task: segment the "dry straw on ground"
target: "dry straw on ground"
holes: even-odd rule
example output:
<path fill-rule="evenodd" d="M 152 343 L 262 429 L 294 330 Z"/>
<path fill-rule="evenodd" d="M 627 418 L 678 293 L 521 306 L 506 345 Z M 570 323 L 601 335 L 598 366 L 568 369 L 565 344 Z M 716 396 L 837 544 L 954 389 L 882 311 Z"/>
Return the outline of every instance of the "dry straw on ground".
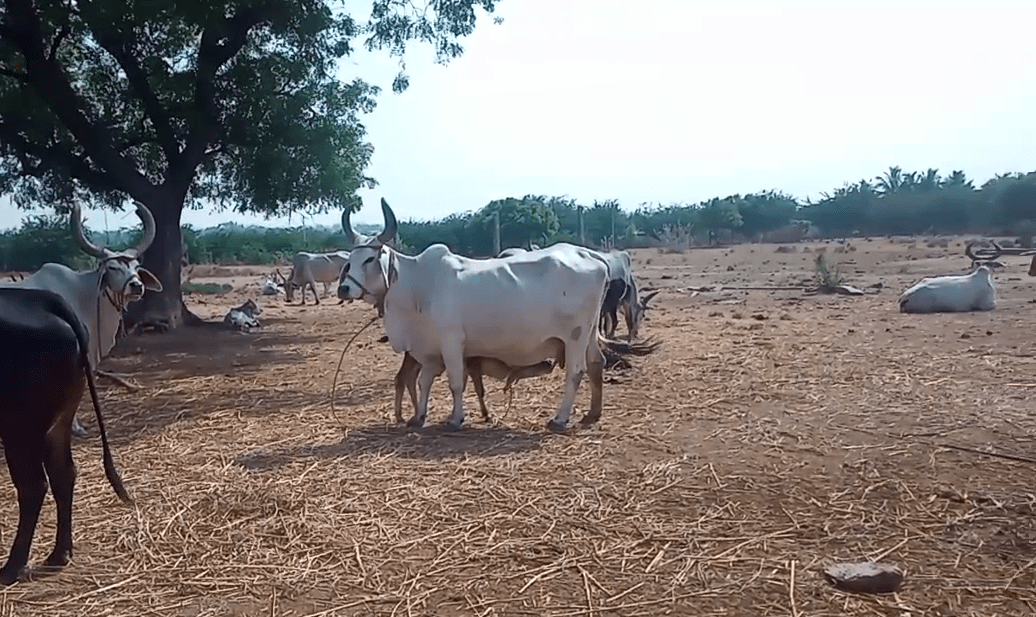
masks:
<path fill-rule="evenodd" d="M 501 615 L 560 616 L 649 615 L 1036 615 L 1036 532 L 1033 464 L 974 451 L 1036 459 L 1030 338 L 1036 324 L 1032 285 L 1001 286 L 1002 309 L 988 315 L 911 317 L 893 313 L 895 290 L 935 266 L 927 262 L 897 280 L 909 247 L 875 242 L 853 255 L 849 280 L 880 275 L 890 290 L 863 298 L 802 297 L 793 291 L 689 295 L 680 288 L 708 283 L 777 285 L 808 273 L 809 255 L 769 250 L 636 255 L 647 286 L 667 286 L 643 331 L 666 342 L 655 356 L 634 360 L 631 370 L 606 374 L 604 419 L 597 428 L 556 437 L 543 429 L 560 396 L 560 375 L 519 382 L 507 416 L 499 382 L 486 381 L 494 424 L 482 424 L 469 387 L 467 429 L 456 435 L 441 430 L 450 398 L 440 379 L 433 393 L 428 429 L 413 433 L 391 424 L 391 380 L 400 362 L 372 327 L 353 343 L 339 379 L 335 417 L 327 395 L 341 347 L 372 310 L 361 305 L 285 307 L 282 300 L 262 298 L 264 328 L 250 335 L 202 332 L 128 339 L 105 368 L 132 375 L 144 388 L 133 393 L 105 384 L 103 398 L 116 456 L 135 504 L 122 506 L 104 480 L 96 437 L 76 446 L 75 560 L 64 572 L 0 591 L 0 615 L 307 615 Z M 906 585 L 895 595 L 868 598 L 834 591 L 820 574 L 827 562 L 870 558 L 895 563 L 906 571 Z M 14 532 L 15 502 L 10 483 L 0 486 L 4 552 Z M 53 538 L 53 504 L 48 500 L 36 538 L 34 564 L 41 560 Z M 206 299 L 214 316 L 241 298 Z"/>

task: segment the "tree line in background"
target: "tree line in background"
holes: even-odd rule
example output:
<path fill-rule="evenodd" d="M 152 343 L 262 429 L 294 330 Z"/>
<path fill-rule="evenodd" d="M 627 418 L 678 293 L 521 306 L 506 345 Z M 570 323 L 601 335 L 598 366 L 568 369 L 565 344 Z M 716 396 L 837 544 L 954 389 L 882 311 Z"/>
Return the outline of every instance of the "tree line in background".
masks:
<path fill-rule="evenodd" d="M 944 176 L 934 169 L 912 173 L 893 166 L 878 178 L 846 184 L 816 201 L 801 201 L 775 190 L 710 199 L 696 204 L 643 204 L 631 211 L 623 210 L 615 199 L 582 205 L 566 197 L 531 195 L 494 201 L 478 211 L 451 215 L 434 221 L 400 221 L 399 248 L 413 254 L 439 241 L 456 252 L 477 258 L 494 254 L 494 228 L 499 220 L 500 246 L 548 245 L 558 241 L 579 243 L 598 248 L 687 247 L 715 241 L 734 242 L 773 240 L 781 230 L 808 225 L 813 237 L 847 237 L 855 235 L 897 235 L 976 233 L 1030 237 L 1036 230 L 1036 172 L 1001 174 L 977 188 L 960 170 Z M 191 263 L 245 264 L 284 264 L 296 251 L 330 251 L 347 246 L 341 229 L 325 227 L 272 228 L 228 224 L 197 230 L 187 225 L 182 229 Z M 0 234 L 0 269 L 30 272 L 46 262 L 62 263 L 77 268 L 88 268 L 92 259 L 81 252 L 70 234 L 68 216 L 42 215 L 28 218 L 19 229 Z M 115 249 L 135 243 L 141 230 L 130 228 L 108 233 L 90 230 L 91 238 Z M 359 225 L 358 230 L 365 234 L 379 228 Z"/>

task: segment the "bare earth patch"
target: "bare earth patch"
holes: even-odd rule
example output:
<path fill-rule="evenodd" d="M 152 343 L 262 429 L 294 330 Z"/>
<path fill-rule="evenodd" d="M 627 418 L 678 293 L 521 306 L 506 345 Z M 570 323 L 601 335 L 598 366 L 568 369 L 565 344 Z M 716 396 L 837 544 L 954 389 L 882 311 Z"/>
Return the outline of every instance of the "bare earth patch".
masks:
<path fill-rule="evenodd" d="M 990 314 L 911 316 L 896 313 L 897 294 L 923 276 L 966 272 L 962 238 L 951 238 L 946 248 L 879 239 L 851 241 L 855 251 L 836 252 L 837 243 L 805 243 L 792 253 L 761 244 L 672 254 L 636 250 L 635 267 L 644 288 L 664 288 L 641 332 L 665 340 L 662 348 L 627 371 L 606 374 L 604 416 L 598 427 L 559 437 L 544 430 L 561 394 L 560 375 L 519 382 L 509 413 L 498 381 L 486 380 L 493 424 L 481 423 L 470 387 L 464 432 L 442 432 L 450 401 L 444 378 L 434 388 L 428 428 L 413 433 L 391 422 L 391 382 L 400 362 L 373 325 L 354 342 L 340 375 L 334 415 L 328 393 L 343 344 L 374 310 L 361 304 L 289 305 L 257 293 L 271 268 L 249 266 L 197 272 L 193 281 L 233 284 L 231 294 L 188 297 L 191 308 L 215 320 L 250 296 L 260 303 L 262 327 L 249 335 L 203 328 L 122 341 L 103 368 L 128 375 L 144 388 L 132 393 L 102 381 L 102 398 L 116 459 L 136 504 L 121 506 L 103 477 L 96 429 L 89 406 L 79 412 L 92 437 L 74 447 L 80 472 L 74 509 L 75 559 L 65 571 L 0 591 L 0 615 L 311 615 L 696 615 L 1036 615 L 1036 416 L 1033 341 L 1036 286 L 1025 274 L 1025 258 L 1003 258 L 1009 268 L 996 274 L 1000 306 Z M 892 563 L 904 571 L 906 581 L 896 594 L 865 596 L 835 590 L 823 577 L 826 565 L 869 560 Z M 865 297 L 811 296 L 795 291 L 689 291 L 704 286 L 795 286 L 812 277 L 813 256 L 821 246 Z M 36 538 L 32 563 L 40 563 L 54 537 L 54 507 L 48 497 Z M 14 533 L 16 502 L 10 483 L 0 483 L 4 553 Z M 589 395 L 585 382 L 576 405 L 585 411 Z"/>

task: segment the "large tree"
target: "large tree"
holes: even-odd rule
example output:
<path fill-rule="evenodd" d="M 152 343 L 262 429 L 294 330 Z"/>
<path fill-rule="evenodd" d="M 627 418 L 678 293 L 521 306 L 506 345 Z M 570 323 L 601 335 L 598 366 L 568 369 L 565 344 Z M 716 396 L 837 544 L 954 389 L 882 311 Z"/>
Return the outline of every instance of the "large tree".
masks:
<path fill-rule="evenodd" d="M 378 88 L 359 79 L 344 83 L 335 77 L 339 63 L 360 39 L 370 51 L 383 49 L 402 60 L 408 41 L 431 43 L 443 64 L 464 51 L 457 41 L 473 32 L 478 7 L 490 13 L 499 0 L 430 0 L 422 8 L 408 0 L 374 0 L 369 16 L 362 20 L 347 12 L 341 4 L 318 0 L 4 0 L 0 15 L 0 195 L 10 195 L 21 207 L 52 206 L 65 213 L 71 201 L 119 209 L 131 198 L 149 207 L 157 223 L 157 236 L 142 260 L 166 288 L 136 304 L 131 319 L 175 327 L 189 314 L 182 303 L 180 282 L 181 216 L 184 206 L 203 207 L 207 203 L 244 212 L 279 214 L 296 210 L 317 211 L 357 205 L 355 190 L 376 185 L 365 173 L 372 152 L 358 114 L 373 111 Z M 401 72 L 392 83 L 397 93 L 407 87 L 407 76 Z"/>

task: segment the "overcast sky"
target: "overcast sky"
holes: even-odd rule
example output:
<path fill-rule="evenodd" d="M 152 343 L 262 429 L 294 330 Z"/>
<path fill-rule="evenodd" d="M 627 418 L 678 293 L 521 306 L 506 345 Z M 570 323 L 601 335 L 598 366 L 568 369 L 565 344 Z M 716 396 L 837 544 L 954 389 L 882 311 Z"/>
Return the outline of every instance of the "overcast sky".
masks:
<path fill-rule="evenodd" d="M 378 198 L 385 197 L 400 218 L 428 219 L 482 207 L 493 199 L 529 194 L 567 195 L 583 202 L 615 198 L 628 210 L 643 202 L 686 202 L 774 188 L 805 198 L 898 165 L 907 170 L 962 169 L 979 184 L 998 172 L 1036 170 L 1036 50 L 1031 36 L 1036 4 L 1027 0 L 944 1 L 908 0 L 859 3 L 798 0 L 502 0 L 497 13 L 505 22 L 496 26 L 486 17 L 464 43 L 466 54 L 445 67 L 434 64 L 429 50 L 414 50 L 407 59 L 411 87 L 400 96 L 390 92 L 395 60 L 362 52 L 343 65 L 342 77 L 361 76 L 384 88 L 376 112 L 364 118 L 375 152 L 369 172 L 381 185 L 361 192 L 365 206 L 357 222 L 381 222 Z M 284 226 L 287 220 L 188 210 L 182 220 L 199 227 L 230 221 Z M 23 214 L 4 201 L 0 213 L 4 228 L 18 224 Z M 136 220 L 132 213 L 107 215 L 107 224 L 114 229 Z M 316 217 L 317 224 L 335 224 L 340 213 Z M 104 215 L 94 212 L 90 226 L 104 227 Z"/>

